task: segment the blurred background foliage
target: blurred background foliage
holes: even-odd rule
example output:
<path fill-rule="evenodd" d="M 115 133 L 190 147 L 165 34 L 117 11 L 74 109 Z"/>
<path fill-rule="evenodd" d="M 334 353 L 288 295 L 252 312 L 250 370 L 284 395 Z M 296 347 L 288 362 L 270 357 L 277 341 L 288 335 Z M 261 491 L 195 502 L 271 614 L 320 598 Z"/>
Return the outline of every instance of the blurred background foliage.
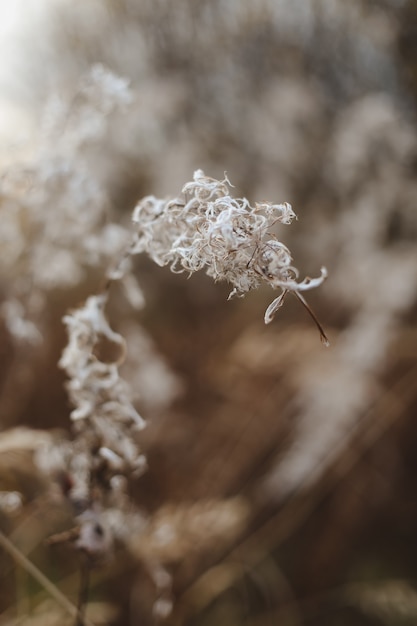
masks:
<path fill-rule="evenodd" d="M 143 559 L 157 558 L 173 573 L 175 605 L 167 625 L 397 626 L 417 623 L 416 483 L 417 335 L 417 182 L 417 3 L 413 0 L 176 0 L 89 0 L 85 3 L 51 0 L 42 2 L 2 2 L 0 36 L 0 168 L 0 296 L 5 319 L 0 324 L 0 388 L 3 443 L 0 447 L 0 489 L 21 492 L 24 504 L 17 511 L 4 505 L 0 523 L 9 536 L 69 598 L 77 598 L 78 560 L 66 546 L 45 547 L 44 538 L 68 527 L 68 513 L 55 506 L 46 477 L 38 474 L 31 454 L 42 437 L 61 437 L 69 428 L 69 409 L 58 361 L 66 340 L 61 317 L 97 289 L 117 244 L 84 258 L 83 238 L 100 233 L 97 245 L 104 246 L 107 221 L 127 226 L 135 203 L 145 194 L 176 195 L 197 167 L 220 179 L 226 170 L 240 197 L 291 203 L 300 221 L 280 233 L 302 271 L 316 275 L 323 264 L 329 269 L 329 281 L 308 299 L 329 335 L 331 347 L 325 350 L 307 314 L 293 298 L 270 326 L 263 326 L 263 310 L 272 297 L 265 288 L 240 300 L 226 302 L 228 289 L 199 274 L 188 280 L 139 257 L 135 273 L 145 294 L 146 308 L 136 313 L 117 292 L 109 312 L 113 326 L 126 337 L 129 352 L 123 375 L 132 385 L 148 428 L 139 436 L 150 469 L 131 486 L 131 495 L 149 520 L 143 534 L 91 576 L 89 615 L 93 623 L 154 624 L 155 589 L 143 567 Z M 41 589 L 2 552 L 0 564 L 0 624 L 64 624 L 66 619 Z M 130 81 L 132 98 L 120 109 L 105 108 L 96 129 L 94 111 L 79 83 L 97 63 Z M 10 323 L 19 316 L 9 302 L 25 311 L 24 340 L 17 340 Z M 10 443 L 8 429 L 20 426 L 36 430 L 27 441 L 23 435 Z M 166 545 L 158 541 L 158 532 L 167 526 L 172 534 Z"/>

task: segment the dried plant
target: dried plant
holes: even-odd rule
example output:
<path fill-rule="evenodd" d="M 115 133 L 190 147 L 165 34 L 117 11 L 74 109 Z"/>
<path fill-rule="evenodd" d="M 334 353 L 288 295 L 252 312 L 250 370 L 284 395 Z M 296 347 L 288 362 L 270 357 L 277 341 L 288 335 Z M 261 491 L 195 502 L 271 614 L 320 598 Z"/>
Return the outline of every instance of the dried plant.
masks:
<path fill-rule="evenodd" d="M 387 622 L 413 618 L 414 529 L 417 517 L 412 504 L 416 484 L 414 456 L 416 252 L 415 167 L 417 152 L 413 47 L 414 0 L 262 2 L 103 0 L 78 5 L 20 0 L 25 9 L 10 32 L 2 21 L 0 84 L 0 508 L 0 623 L 64 623 L 63 610 L 71 621 L 153 624 L 165 618 L 167 624 L 292 623 Z M 315 272 L 325 263 L 331 271 L 323 289 L 307 295 L 332 338 L 332 350 L 322 350 L 313 327 L 305 323 L 300 301 L 314 318 L 324 343 L 328 341 L 303 293 L 323 283 L 327 271 Z M 295 228 L 292 206 L 266 202 L 262 198 L 288 198 L 303 214 Z M 53 604 L 25 580 L 24 569 L 53 599 Z M 261 288 L 244 300 L 226 303 L 225 282 L 232 300 Z M 314 263 L 312 279 L 297 270 Z M 248 199 L 235 194 L 228 176 Z M 269 324 L 285 301 L 280 318 Z M 192 181 L 180 187 L 198 165 Z"/>
<path fill-rule="evenodd" d="M 150 196 L 141 201 L 134 210 L 133 219 L 138 231 L 132 253 L 147 252 L 154 261 L 161 266 L 169 264 L 173 271 L 185 271 L 191 273 L 205 268 L 208 275 L 216 281 L 225 280 L 233 286 L 229 299 L 236 295 L 241 296 L 264 281 L 273 288 L 281 290 L 281 294 L 270 304 L 265 313 L 265 323 L 270 323 L 276 312 L 282 305 L 287 292 L 293 292 L 304 302 L 300 292 L 319 286 L 327 276 L 326 269 L 322 268 L 320 277 L 315 279 L 307 278 L 297 283 L 299 272 L 293 265 L 290 250 L 271 232 L 276 223 L 289 224 L 296 216 L 289 204 L 256 203 L 253 208 L 246 198 L 233 198 L 230 194 L 230 183 L 227 177 L 222 181 L 207 177 L 202 170 L 196 170 L 193 181 L 183 186 L 181 198 L 164 201 Z M 328 342 L 325 334 L 318 324 L 323 342 Z"/>
<path fill-rule="evenodd" d="M 298 271 L 291 265 L 290 251 L 269 231 L 276 222 L 289 223 L 295 215 L 289 205 L 257 204 L 252 208 L 246 199 L 233 199 L 228 192 L 228 180 L 219 181 L 205 176 L 199 169 L 194 175 L 194 181 L 183 186 L 183 199 L 161 202 L 150 196 L 139 203 L 133 214 L 135 233 L 131 247 L 107 272 L 107 287 L 100 295 L 88 297 L 83 306 L 64 317 L 69 339 L 59 364 L 65 371 L 69 379 L 67 386 L 72 405 L 73 439 L 54 451 L 50 445 L 38 450 L 37 462 L 42 471 L 56 476 L 60 470 L 68 476 L 67 496 L 79 512 L 76 517 L 75 545 L 95 562 L 107 557 L 116 539 L 129 543 L 133 534 L 140 532 L 145 521 L 129 502 L 126 492 L 126 479 L 140 475 L 147 464 L 136 443 L 135 433 L 144 427 L 144 421 L 132 404 L 127 386 L 119 374 L 119 367 L 125 358 L 126 348 L 123 338 L 110 328 L 104 312 L 112 283 L 123 279 L 130 268 L 128 256 L 146 251 L 159 265 L 170 264 L 174 272 L 178 264 L 189 273 L 207 267 L 207 273 L 216 280 L 226 280 L 234 286 L 230 296 L 241 295 L 264 280 L 273 287 L 281 289 L 281 294 L 267 309 L 264 322 L 269 323 L 288 291 L 298 292 L 320 285 L 326 276 L 324 268 L 319 279 L 297 282 Z M 166 613 L 170 591 L 170 576 L 163 570 L 157 550 L 142 550 L 145 560 L 159 590 L 159 597 L 155 611 Z M 215 525 L 211 523 L 210 536 L 215 532 Z"/>

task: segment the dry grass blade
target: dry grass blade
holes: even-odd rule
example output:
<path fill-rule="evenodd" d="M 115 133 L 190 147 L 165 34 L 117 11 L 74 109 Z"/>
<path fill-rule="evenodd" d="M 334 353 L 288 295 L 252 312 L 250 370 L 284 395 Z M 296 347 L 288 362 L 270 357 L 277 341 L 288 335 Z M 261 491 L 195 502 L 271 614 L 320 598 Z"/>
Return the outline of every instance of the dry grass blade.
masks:
<path fill-rule="evenodd" d="M 0 531 L 0 546 L 13 558 L 17 565 L 21 567 L 36 580 L 59 605 L 70 615 L 75 618 L 78 618 L 79 612 L 77 608 L 33 563 L 23 555 L 17 547 L 13 545 L 7 537 Z M 84 617 L 83 620 L 83 626 L 95 626 L 88 618 Z"/>

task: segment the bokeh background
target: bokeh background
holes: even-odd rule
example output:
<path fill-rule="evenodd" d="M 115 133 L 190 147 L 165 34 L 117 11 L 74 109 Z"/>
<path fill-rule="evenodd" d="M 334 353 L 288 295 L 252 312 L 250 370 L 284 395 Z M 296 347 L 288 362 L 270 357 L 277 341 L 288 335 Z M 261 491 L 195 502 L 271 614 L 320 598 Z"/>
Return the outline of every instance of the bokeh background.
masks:
<path fill-rule="evenodd" d="M 45 438 L 65 436 L 71 427 L 63 374 L 56 365 L 66 341 L 62 315 L 100 287 L 106 267 L 123 246 L 133 207 L 143 195 L 175 196 L 198 168 L 219 179 L 226 171 L 239 197 L 291 203 L 299 220 L 279 233 L 303 274 L 317 275 L 322 264 L 328 268 L 329 280 L 307 298 L 328 333 L 332 347 L 325 349 L 307 312 L 291 297 L 270 327 L 263 324 L 263 311 L 273 297 L 267 287 L 238 300 L 227 301 L 228 287 L 199 274 L 187 279 L 138 257 L 134 272 L 147 303 L 138 313 L 121 293 L 115 292 L 109 313 L 112 324 L 127 339 L 128 357 L 122 374 L 132 384 L 138 408 L 149 424 L 139 439 L 148 460 L 148 472 L 131 485 L 131 496 L 147 520 L 144 533 L 91 576 L 89 615 L 96 624 L 152 624 L 156 591 L 142 563 L 155 558 L 173 574 L 175 607 L 166 625 L 397 626 L 417 623 L 417 463 L 417 324 L 417 129 L 417 3 L 413 0 L 169 0 L 3 1 L 0 5 L 0 412 L 0 489 L 22 493 L 21 507 L 4 498 L 0 522 L 5 533 L 73 600 L 78 594 L 78 559 L 67 546 L 46 547 L 44 539 L 68 523 L 50 498 L 47 478 L 37 474 L 32 452 Z M 64 624 L 66 619 L 39 586 L 3 552 L 0 556 L 0 624 Z M 32 428 L 29 442 L 25 437 L 19 426 Z"/>

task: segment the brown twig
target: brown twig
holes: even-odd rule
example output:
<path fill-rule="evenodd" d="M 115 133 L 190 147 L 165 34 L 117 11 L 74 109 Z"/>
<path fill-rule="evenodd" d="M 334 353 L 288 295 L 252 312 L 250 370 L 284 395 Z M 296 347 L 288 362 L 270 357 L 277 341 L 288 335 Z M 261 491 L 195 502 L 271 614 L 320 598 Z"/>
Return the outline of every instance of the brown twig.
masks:
<path fill-rule="evenodd" d="M 75 619 L 79 614 L 79 609 L 58 589 L 56 585 L 49 580 L 30 560 L 25 557 L 19 549 L 0 531 L 0 547 L 4 549 L 13 559 L 16 563 L 32 576 L 63 609 Z M 85 626 L 95 626 L 88 618 L 84 617 L 82 624 Z"/>

